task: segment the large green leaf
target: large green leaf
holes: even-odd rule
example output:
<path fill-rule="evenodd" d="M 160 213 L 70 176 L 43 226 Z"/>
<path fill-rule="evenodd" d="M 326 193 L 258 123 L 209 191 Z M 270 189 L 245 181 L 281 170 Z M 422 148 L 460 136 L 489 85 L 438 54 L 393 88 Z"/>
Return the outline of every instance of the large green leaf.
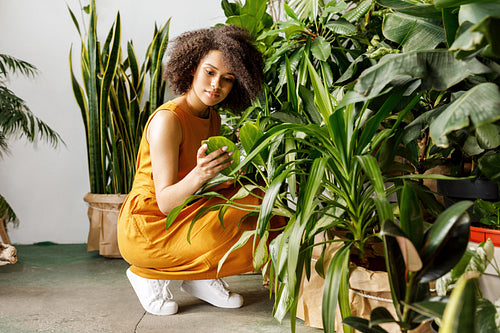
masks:
<path fill-rule="evenodd" d="M 384 241 L 384 248 L 386 264 L 390 286 L 391 294 L 395 308 L 399 317 L 401 317 L 399 304 L 399 300 L 405 299 L 406 289 L 406 274 L 402 274 L 402 272 L 406 272 L 406 266 L 401 249 L 397 241 L 397 237 L 407 237 L 402 230 L 390 220 L 386 220 L 381 226 L 381 230 L 380 233 Z"/>
<path fill-rule="evenodd" d="M 288 3 L 289 7 L 293 10 L 296 15 L 296 19 L 302 20 L 309 19 L 314 20 L 318 17 L 319 9 L 320 0 L 289 0 Z"/>
<path fill-rule="evenodd" d="M 473 203 L 469 201 L 461 201 L 456 203 L 441 213 L 426 234 L 424 240 L 424 247 L 421 252 L 421 256 L 424 267 L 418 274 L 418 280 L 422 283 L 435 280 L 449 271 L 457 264 L 465 251 L 467 247 L 469 237 L 470 219 L 466 211 Z"/>
<path fill-rule="evenodd" d="M 234 24 L 246 28 L 252 35 L 257 36 L 258 34 L 263 28 L 272 24 L 272 17 L 266 12 L 267 8 L 267 0 L 254 0 L 250 1 L 246 1 L 244 5 L 240 7 L 238 15 L 233 16 L 229 17 L 226 21 L 227 24 Z"/>
<path fill-rule="evenodd" d="M 239 137 L 241 143 L 244 150 L 247 154 L 250 153 L 255 143 L 263 136 L 263 132 L 253 123 L 247 122 L 240 128 Z M 265 151 L 263 151 L 255 157 L 254 162 L 258 165 L 263 166 L 265 165 L 264 160 L 267 159 Z"/>
<path fill-rule="evenodd" d="M 456 7 L 469 4 L 476 3 L 494 3 L 498 1 L 496 0 L 433 0 L 434 3 L 437 8 L 441 8 Z"/>
<path fill-rule="evenodd" d="M 343 14 L 342 18 L 346 19 L 348 21 L 353 23 L 357 21 L 367 13 L 371 8 L 374 1 L 372 0 L 364 0 L 360 2 L 359 1 L 355 8 L 351 9 L 344 14 Z"/>
<path fill-rule="evenodd" d="M 377 64 L 364 71 L 360 76 L 358 81 L 353 89 L 367 98 L 372 98 L 378 96 L 383 90 L 387 86 L 391 84 L 398 85 L 405 85 L 418 80 L 421 90 L 433 89 L 436 90 L 445 90 L 468 77 L 474 74 L 482 74 L 489 73 L 491 69 L 480 63 L 477 59 L 457 60 L 446 50 L 433 50 L 429 51 L 416 51 L 399 54 L 392 54 L 384 56 Z"/>
<path fill-rule="evenodd" d="M 420 18 L 424 18 L 435 19 L 439 20 L 442 16 L 441 11 L 436 8 L 433 4 L 425 3 L 413 2 L 402 0 L 377 0 L 377 2 L 384 7 L 390 8 L 397 12 L 403 13 L 412 16 Z"/>
<path fill-rule="evenodd" d="M 483 174 L 489 179 L 495 182 L 500 183 L 500 154 L 497 152 L 491 152 L 493 153 L 488 153 L 483 156 L 478 160 L 478 164 L 482 174 Z"/>
<path fill-rule="evenodd" d="M 317 36 L 319 37 L 315 38 L 311 46 L 311 52 L 315 58 L 321 61 L 327 61 L 331 54 L 331 46 L 329 42 L 323 37 L 321 36 Z"/>
<path fill-rule="evenodd" d="M 500 91 L 497 85 L 490 82 L 486 82 L 478 85 L 469 90 L 453 102 L 437 117 L 433 121 L 430 126 L 430 135 L 436 145 L 444 148 L 448 147 L 449 143 L 447 135 L 454 131 L 470 126 L 474 129 L 494 122 L 500 119 Z"/>
<path fill-rule="evenodd" d="M 467 21 L 473 24 L 478 24 L 486 18 L 490 16 L 496 17 L 500 17 L 500 4 L 495 0 L 480 0 L 476 0 L 464 5 L 460 7 L 459 15 L 460 25 Z"/>
<path fill-rule="evenodd" d="M 355 25 L 352 24 L 346 20 L 342 18 L 339 19 L 334 21 L 329 22 L 324 26 L 333 32 L 337 34 L 344 35 L 354 35 L 357 33 L 357 29 Z"/>
<path fill-rule="evenodd" d="M 419 50 L 428 50 L 433 49 L 441 43 L 445 42 L 445 33 L 442 25 L 438 22 L 422 18 L 415 17 L 400 13 L 390 13 L 384 16 L 384 21 L 382 27 L 384 36 L 393 41 L 402 44 L 404 52 Z"/>

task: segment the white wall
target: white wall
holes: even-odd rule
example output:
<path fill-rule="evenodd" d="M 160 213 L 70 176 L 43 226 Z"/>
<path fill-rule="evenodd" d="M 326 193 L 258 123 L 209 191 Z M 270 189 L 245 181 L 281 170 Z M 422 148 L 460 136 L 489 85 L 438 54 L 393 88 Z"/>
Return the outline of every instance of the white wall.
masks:
<path fill-rule="evenodd" d="M 0 0 L 0 53 L 11 55 L 31 63 L 39 69 L 40 74 L 34 79 L 12 76 L 7 86 L 25 100 L 32 111 L 60 134 L 67 145 L 54 150 L 45 143 L 39 143 L 34 146 L 23 140 L 11 141 L 12 154 L 0 160 L 0 192 L 12 206 L 19 218 L 19 226 L 15 228 L 9 223 L 8 232 L 13 244 L 29 244 L 42 241 L 51 241 L 59 243 L 86 243 L 88 231 L 87 207 L 82 198 L 89 191 L 89 187 L 83 123 L 71 90 L 68 55 L 71 44 L 78 49 L 79 37 L 70 18 L 67 6 L 79 14 L 80 3 L 87 4 L 88 0 Z M 145 49 L 151 40 L 155 22 L 160 26 L 171 16 L 170 34 L 171 38 L 184 31 L 211 26 L 226 21 L 218 0 L 97 0 L 98 20 L 98 32 L 103 40 L 119 9 L 122 23 L 122 42 L 133 40 L 139 60 L 143 60 Z M 75 72 L 79 75 L 79 69 L 75 67 Z"/>

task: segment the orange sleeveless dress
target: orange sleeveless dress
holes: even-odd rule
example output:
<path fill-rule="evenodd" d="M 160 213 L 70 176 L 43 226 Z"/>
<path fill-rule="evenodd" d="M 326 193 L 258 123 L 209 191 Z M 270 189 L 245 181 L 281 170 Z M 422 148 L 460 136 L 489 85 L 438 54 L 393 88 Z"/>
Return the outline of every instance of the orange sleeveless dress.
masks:
<path fill-rule="evenodd" d="M 224 228 L 220 224 L 217 211 L 210 212 L 196 222 L 191 232 L 191 244 L 187 240 L 187 234 L 193 217 L 200 208 L 222 202 L 220 198 L 201 199 L 184 208 L 174 223 L 166 230 L 166 216 L 159 210 L 155 195 L 149 145 L 145 135 L 147 126 L 159 109 L 174 111 L 182 124 L 183 138 L 180 146 L 178 180 L 182 179 L 196 164 L 196 153 L 204 139 L 219 134 L 220 128 L 220 117 L 216 111 L 212 110 L 208 119 L 199 118 L 183 110 L 173 102 L 167 102 L 151 115 L 146 125 L 140 145 L 133 187 L 122 206 L 117 227 L 119 248 L 122 256 L 130 264 L 132 272 L 144 278 L 170 280 L 186 280 L 209 279 L 245 273 L 253 270 L 252 259 L 252 238 L 246 245 L 230 254 L 217 276 L 218 262 L 240 237 L 243 231 L 255 229 L 256 220 L 255 216 L 246 219 L 238 226 L 242 218 L 248 212 L 231 207 L 225 213 L 223 220 Z M 239 191 L 236 186 L 216 190 L 227 198 Z M 259 200 L 252 195 L 240 200 L 246 204 L 259 204 Z"/>

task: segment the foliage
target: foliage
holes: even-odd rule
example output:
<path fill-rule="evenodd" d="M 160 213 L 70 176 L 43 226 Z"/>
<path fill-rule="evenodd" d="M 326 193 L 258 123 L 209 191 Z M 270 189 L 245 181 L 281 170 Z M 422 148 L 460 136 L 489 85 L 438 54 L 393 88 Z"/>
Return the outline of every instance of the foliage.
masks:
<path fill-rule="evenodd" d="M 487 201 L 480 199 L 478 199 L 474 202 L 473 213 L 480 217 L 479 222 L 485 226 L 485 227 L 493 229 L 500 230 L 500 202 L 493 202 Z"/>
<path fill-rule="evenodd" d="M 500 329 L 500 325 L 495 318 L 498 318 L 500 310 L 498 302 L 494 304 L 488 299 L 484 298 L 477 279 L 485 272 L 488 266 L 493 268 L 500 278 L 500 269 L 494 257 L 494 246 L 490 239 L 478 245 L 475 249 L 468 249 L 458 264 L 449 272 L 436 281 L 436 288 L 438 295 L 444 296 L 450 293 L 452 294 L 449 301 L 450 307 L 454 307 L 458 309 L 454 315 L 451 310 L 444 313 L 442 318 L 437 318 L 441 325 L 443 331 L 457 329 L 450 324 L 457 325 L 458 328 L 463 329 L 463 321 L 471 322 L 475 327 L 475 332 L 483 333 L 497 331 Z M 453 303 L 457 299 L 463 305 Z M 452 319 L 447 319 L 445 315 L 452 316 Z M 467 296 L 469 299 L 462 301 Z M 460 296 L 453 294 L 463 294 Z"/>
<path fill-rule="evenodd" d="M 497 152 L 499 147 L 500 113 L 497 108 L 500 101 L 499 77 L 500 71 L 498 39 L 493 31 L 499 28 L 500 7 L 497 3 L 478 0 L 466 1 L 440 1 L 428 2 L 396 0 L 379 0 L 380 4 L 391 10 L 385 15 L 382 28 L 385 36 L 404 50 L 401 54 L 385 56 L 375 65 L 361 75 L 354 88 L 359 93 L 369 98 L 378 94 L 388 87 L 405 86 L 409 95 L 419 91 L 424 95 L 418 107 L 412 111 L 414 121 L 407 126 L 404 141 L 408 151 L 406 157 L 416 173 L 423 173 L 437 164 L 449 164 L 454 175 L 464 175 L 464 161 L 475 161 L 477 167 L 473 171 L 473 175 L 486 177 L 498 181 L 497 176 L 500 156 Z"/>
<path fill-rule="evenodd" d="M 416 328 L 422 322 L 429 319 L 428 310 L 423 316 L 414 310 L 419 307 L 431 307 L 435 305 L 430 298 L 430 290 L 429 283 L 444 275 L 449 271 L 459 262 L 467 247 L 469 236 L 470 219 L 466 211 L 473 203 L 465 200 L 455 204 L 442 212 L 431 226 L 427 228 L 415 193 L 412 188 L 405 183 L 398 194 L 399 214 L 396 224 L 395 217 L 388 215 L 389 218 L 383 221 L 381 227 L 381 235 L 384 241 L 385 257 L 393 301 L 398 318 L 394 318 L 387 310 L 378 307 L 372 311 L 370 320 L 352 317 L 346 318 L 344 322 L 362 332 L 370 332 L 374 326 L 381 332 L 386 332 L 378 325 L 382 323 L 393 322 L 398 324 L 403 332 Z M 377 193 L 380 208 L 384 206 L 388 209 L 389 203 L 382 193 Z"/>
<path fill-rule="evenodd" d="M 144 62 L 139 66 L 132 42 L 127 43 L 127 57 L 123 60 L 124 53 L 121 48 L 121 24 L 119 11 L 103 45 L 99 41 L 97 35 L 97 15 L 94 0 L 90 4 L 89 25 L 88 29 L 83 36 L 84 28 L 78 22 L 73 12 L 68 8 L 81 40 L 81 64 L 83 87 L 79 84 L 73 70 L 72 50 L 69 59 L 73 91 L 80 110 L 85 127 L 90 186 L 91 193 L 119 193 L 126 194 L 131 188 L 135 172 L 135 164 L 142 132 L 149 116 L 162 102 L 165 89 L 165 82 L 162 78 L 162 61 L 167 47 L 170 19 L 159 29 L 155 26 L 153 39 L 147 50 Z"/>
<path fill-rule="evenodd" d="M 30 142 L 34 142 L 38 139 L 48 142 L 52 147 L 56 148 L 59 144 L 63 142 L 60 136 L 44 122 L 33 114 L 23 99 L 19 97 L 11 90 L 7 86 L 7 81 L 9 78 L 9 73 L 13 74 L 18 73 L 27 77 L 35 77 L 38 71 L 35 66 L 27 62 L 5 54 L 0 54 L 0 158 L 5 156 L 5 154 L 10 152 L 7 140 L 11 138 L 17 139 L 21 138 L 25 138 Z M 0 195 L 0 218 L 5 217 L 7 222 L 15 222 L 17 218 L 15 213 L 3 196 Z"/>
<path fill-rule="evenodd" d="M 272 23 L 263 8 L 266 2 L 262 0 L 247 0 L 245 4 L 222 1 L 229 22 L 251 28 L 265 56 L 266 88 L 263 97 L 240 117 L 230 117 L 234 133 L 246 122 L 251 122 L 255 137 L 252 144 L 244 143 L 245 157 L 238 167 L 246 172 L 246 178 L 256 173 L 265 185 L 262 206 L 251 208 L 251 214 L 259 214 L 256 230 L 246 233 L 234 247 L 239 247 L 254 236 L 262 241 L 254 241 L 256 269 L 267 264 L 275 297 L 274 315 L 279 321 L 290 311 L 293 332 L 300 284 L 303 274 L 308 279 L 313 268 L 324 278 L 323 323 L 326 332 L 333 332 L 337 300 L 344 319 L 349 316 L 348 295 L 349 262 L 369 263 L 373 243 L 382 238 L 386 247 L 386 263 L 391 279 L 393 300 L 398 310 L 398 318 L 388 318 L 385 312 L 375 313 L 383 321 L 397 321 L 404 330 L 417 326 L 424 317 L 418 315 L 413 306 L 428 297 L 428 283 L 448 271 L 459 260 L 468 238 L 468 218 L 462 214 L 469 203 L 461 203 L 443 212 L 432 193 L 408 173 L 421 173 L 451 157 L 458 158 L 475 142 L 464 145 L 463 137 L 474 137 L 478 146 L 491 151 L 475 154 L 478 162 L 495 151 L 495 132 L 498 119 L 498 66 L 495 53 L 496 41 L 490 33 L 497 22 L 488 11 L 475 11 L 483 5 L 473 0 L 461 3 L 388 0 L 370 1 L 288 1 L 283 5 L 288 18 Z M 334 241 L 343 242 L 343 247 L 335 254 L 326 271 L 320 259 L 314 268 L 311 259 L 312 248 Z M 270 218 L 274 213 L 289 217 L 287 225 L 271 243 L 268 255 L 261 242 L 268 239 Z M 472 47 L 456 42 L 476 21 L 477 43 Z M 387 196 L 396 191 L 399 205 L 388 203 Z M 413 249 L 412 253 L 400 249 L 397 239 Z M 326 242 L 315 243 L 317 234 L 326 234 Z M 421 217 L 419 204 L 432 216 Z M 403 227 L 397 226 L 397 218 L 407 219 Z M 394 216 L 393 209 L 396 205 L 402 212 Z M 493 175 L 494 158 L 488 164 Z M 448 250 L 453 249 L 454 256 L 447 257 Z M 469 103 L 473 97 L 481 102 Z M 347 333 L 353 329 L 344 325 Z"/>

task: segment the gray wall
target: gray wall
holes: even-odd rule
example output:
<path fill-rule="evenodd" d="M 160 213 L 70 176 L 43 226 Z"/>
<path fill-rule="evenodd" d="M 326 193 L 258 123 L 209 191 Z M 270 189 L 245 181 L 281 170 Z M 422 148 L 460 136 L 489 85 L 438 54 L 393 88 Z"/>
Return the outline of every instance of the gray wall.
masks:
<path fill-rule="evenodd" d="M 34 79 L 12 76 L 7 86 L 26 101 L 32 111 L 60 134 L 67 145 L 54 150 L 44 143 L 29 144 L 24 140 L 11 141 L 12 154 L 0 160 L 0 192 L 13 207 L 19 218 L 19 227 L 8 226 L 9 235 L 13 244 L 29 244 L 42 241 L 51 241 L 59 243 L 83 243 L 87 241 L 88 229 L 87 207 L 82 198 L 89 190 L 89 186 L 83 123 L 71 89 L 68 59 L 70 47 L 73 43 L 74 55 L 79 53 L 79 38 L 70 17 L 67 6 L 79 14 L 80 4 L 86 4 L 87 0 L 0 0 L 0 53 L 11 55 L 34 64 L 41 73 Z M 171 38 L 185 31 L 214 25 L 226 21 L 218 0 L 97 0 L 98 18 L 98 31 L 103 41 L 119 9 L 122 23 L 122 42 L 133 40 L 140 63 L 152 36 L 155 22 L 160 26 L 171 16 L 170 34 Z M 75 73 L 79 74 L 78 61 L 75 65 Z"/>

